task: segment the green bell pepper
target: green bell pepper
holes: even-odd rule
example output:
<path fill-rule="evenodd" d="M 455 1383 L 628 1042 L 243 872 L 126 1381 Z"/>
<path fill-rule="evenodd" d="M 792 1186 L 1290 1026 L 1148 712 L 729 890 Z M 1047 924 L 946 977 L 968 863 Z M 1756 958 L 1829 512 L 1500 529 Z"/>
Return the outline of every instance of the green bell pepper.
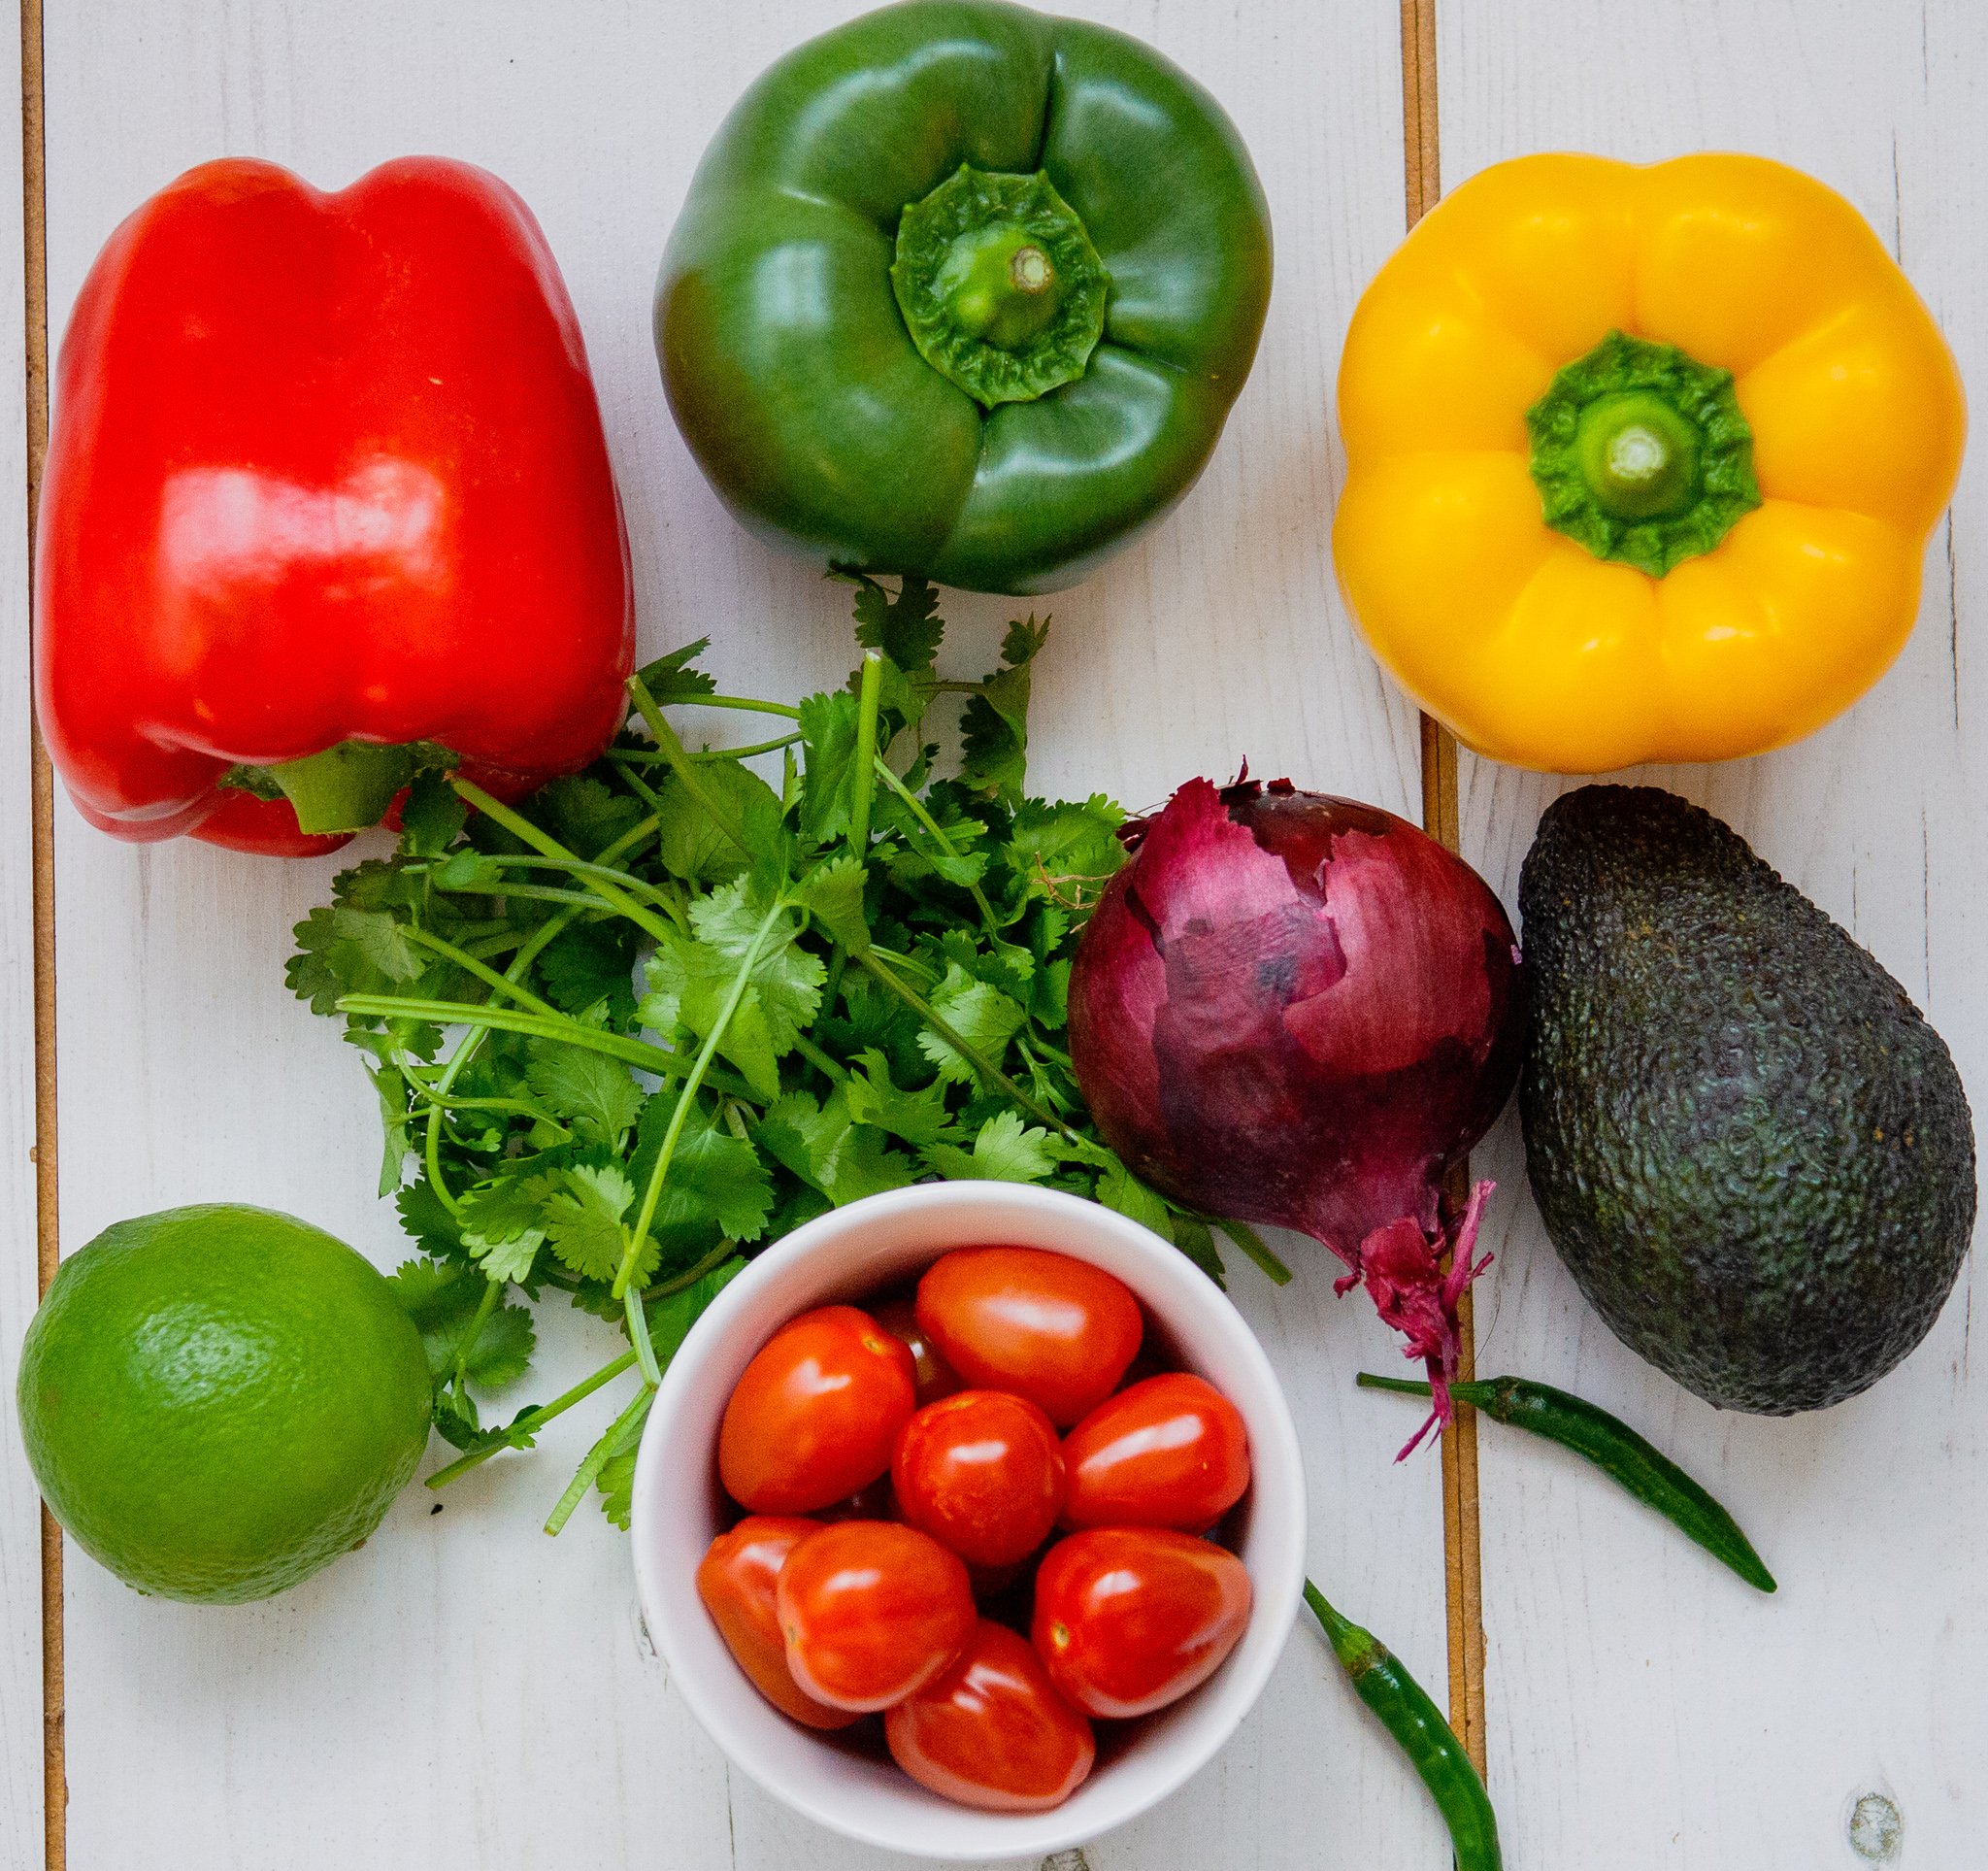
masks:
<path fill-rule="evenodd" d="M 963 588 L 1023 593 L 1067 586 L 1174 506 L 1203 470 L 1254 357 L 1273 270 L 1267 206 L 1244 146 L 1218 103 L 1155 50 L 1120 33 L 993 0 L 906 0 L 806 43 L 768 70 L 735 106 L 701 163 L 664 256 L 656 298 L 656 343 L 670 406 L 699 464 L 743 522 L 841 565 L 920 575 Z"/>

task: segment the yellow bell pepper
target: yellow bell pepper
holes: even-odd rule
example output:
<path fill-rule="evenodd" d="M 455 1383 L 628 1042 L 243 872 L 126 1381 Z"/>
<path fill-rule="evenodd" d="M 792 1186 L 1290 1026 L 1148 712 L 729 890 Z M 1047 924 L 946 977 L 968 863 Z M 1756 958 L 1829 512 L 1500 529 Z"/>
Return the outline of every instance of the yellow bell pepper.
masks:
<path fill-rule="evenodd" d="M 1333 534 L 1341 586 L 1375 651 L 1411 695 L 1472 749 L 1519 765 L 1569 772 L 1742 756 L 1791 741 L 1832 718 L 1880 677 L 1901 649 L 1916 615 L 1925 541 L 1950 498 L 1964 445 L 1965 402 L 1954 359 L 1925 307 L 1857 211 L 1811 177 L 1755 156 L 1703 153 L 1645 167 L 1574 154 L 1526 157 L 1479 173 L 1428 215 L 1377 275 L 1357 308 L 1342 355 L 1338 407 L 1348 470 Z"/>

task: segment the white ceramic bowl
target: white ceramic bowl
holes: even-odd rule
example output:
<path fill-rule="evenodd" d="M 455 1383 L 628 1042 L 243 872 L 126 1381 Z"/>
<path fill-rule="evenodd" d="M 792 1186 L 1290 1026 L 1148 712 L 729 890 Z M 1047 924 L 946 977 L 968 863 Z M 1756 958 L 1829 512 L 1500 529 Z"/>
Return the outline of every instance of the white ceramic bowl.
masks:
<path fill-rule="evenodd" d="M 632 1533 L 638 1588 L 646 1621 L 676 1687 L 724 1753 L 761 1787 L 815 1821 L 864 1843 L 935 1858 L 982 1860 L 1044 1854 L 1085 1842 L 1145 1811 L 1182 1786 L 1226 1742 L 1263 1688 L 1295 1620 L 1303 1581 L 1306 1518 L 1302 1457 L 1290 1413 L 1260 1345 L 1225 1295 L 1173 1246 L 1117 1213 L 1061 1192 L 991 1181 L 919 1186 L 868 1198 L 815 1219 L 767 1250 L 722 1292 L 687 1336 L 666 1373 L 641 1442 L 634 1481 Z M 1008 1816 L 968 1809 L 929 1792 L 887 1762 L 803 1729 L 767 1704 L 737 1666 L 698 1599 L 693 1574 L 710 1542 L 731 1520 L 715 1476 L 715 1445 L 724 1406 L 746 1363 L 778 1327 L 799 1313 L 912 1279 L 947 1249 L 976 1244 L 1026 1245 L 1059 1252 L 1110 1270 L 1135 1291 L 1169 1360 L 1204 1376 L 1235 1403 L 1248 1427 L 1253 1486 L 1230 1526 L 1252 1580 L 1254 1603 L 1249 1628 L 1217 1674 L 1193 1693 L 1107 1742 L 1094 1774 L 1064 1805 L 1045 1813 Z"/>

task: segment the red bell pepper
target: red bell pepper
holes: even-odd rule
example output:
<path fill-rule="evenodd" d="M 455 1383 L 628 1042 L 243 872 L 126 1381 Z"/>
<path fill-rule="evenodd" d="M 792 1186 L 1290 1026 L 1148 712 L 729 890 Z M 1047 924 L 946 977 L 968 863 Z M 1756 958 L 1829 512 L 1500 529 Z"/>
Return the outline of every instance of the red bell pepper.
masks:
<path fill-rule="evenodd" d="M 86 819 L 128 840 L 190 834 L 239 850 L 285 854 L 327 850 L 381 819 L 419 764 L 446 764 L 507 799 L 590 761 L 615 731 L 634 651 L 634 616 L 626 536 L 581 336 L 555 261 L 531 213 L 504 183 L 461 162 L 416 157 L 386 163 L 340 193 L 323 194 L 268 162 L 229 159 L 196 167 L 144 205 L 115 232 L 86 278 L 64 340 L 40 517 L 36 658 L 39 719 L 54 763 Z"/>

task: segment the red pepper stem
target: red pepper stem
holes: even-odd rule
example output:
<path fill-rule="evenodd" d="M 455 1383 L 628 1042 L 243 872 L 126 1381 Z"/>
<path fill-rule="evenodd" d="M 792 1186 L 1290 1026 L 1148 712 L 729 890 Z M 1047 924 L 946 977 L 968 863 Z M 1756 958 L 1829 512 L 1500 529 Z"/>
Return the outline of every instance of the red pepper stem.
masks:
<path fill-rule="evenodd" d="M 262 768 L 290 801 L 300 831 L 313 835 L 355 832 L 379 825 L 396 795 L 413 779 L 416 765 L 416 752 L 408 746 L 347 741 L 311 755 Z"/>

